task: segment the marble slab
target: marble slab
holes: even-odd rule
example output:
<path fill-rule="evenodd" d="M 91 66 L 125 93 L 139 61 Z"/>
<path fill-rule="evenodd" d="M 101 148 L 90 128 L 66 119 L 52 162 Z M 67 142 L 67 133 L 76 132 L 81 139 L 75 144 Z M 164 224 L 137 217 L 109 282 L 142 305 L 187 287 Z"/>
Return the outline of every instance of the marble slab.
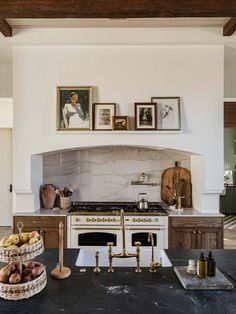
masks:
<path fill-rule="evenodd" d="M 198 278 L 197 275 L 192 275 L 187 273 L 187 266 L 176 266 L 175 265 L 174 270 L 178 278 L 183 286 L 186 290 L 232 290 L 233 286 L 231 282 L 217 269 L 216 270 L 216 275 L 213 277 L 202 278 Z"/>
<path fill-rule="evenodd" d="M 71 200 L 82 201 L 136 201 L 138 193 L 143 192 L 148 193 L 149 201 L 160 201 L 160 186 L 131 185 L 131 181 L 137 181 L 139 173 L 143 172 L 147 174 L 146 182 L 160 183 L 163 170 L 174 165 L 175 160 L 181 161 L 181 166 L 190 168 L 190 155 L 178 152 L 167 150 L 160 150 L 126 146 L 107 146 L 102 147 L 67 151 L 43 156 L 43 180 L 44 184 L 54 184 L 58 186 L 69 185 L 75 190 Z"/>

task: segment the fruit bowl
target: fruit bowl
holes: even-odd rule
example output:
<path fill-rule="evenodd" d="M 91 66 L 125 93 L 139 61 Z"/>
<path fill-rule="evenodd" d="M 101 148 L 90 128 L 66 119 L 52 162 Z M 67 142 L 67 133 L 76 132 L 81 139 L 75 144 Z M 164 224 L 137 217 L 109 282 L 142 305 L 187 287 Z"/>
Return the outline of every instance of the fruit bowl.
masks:
<path fill-rule="evenodd" d="M 40 263 L 36 262 L 36 266 L 43 266 L 44 268 L 43 272 L 37 277 L 34 279 L 30 281 L 23 283 L 12 284 L 6 283 L 0 283 L 0 297 L 9 300 L 15 300 L 15 301 L 29 298 L 43 290 L 47 283 L 47 279 L 46 270 L 44 266 Z"/>
<path fill-rule="evenodd" d="M 30 260 L 41 254 L 44 250 L 44 245 L 42 237 L 38 234 L 37 240 L 38 241 L 32 244 L 23 245 L 19 247 L 15 245 L 11 245 L 7 247 L 0 247 L 0 261 L 8 263 L 9 262 L 13 261 L 13 262 Z M 19 236 L 21 235 L 17 235 L 15 236 Z"/>

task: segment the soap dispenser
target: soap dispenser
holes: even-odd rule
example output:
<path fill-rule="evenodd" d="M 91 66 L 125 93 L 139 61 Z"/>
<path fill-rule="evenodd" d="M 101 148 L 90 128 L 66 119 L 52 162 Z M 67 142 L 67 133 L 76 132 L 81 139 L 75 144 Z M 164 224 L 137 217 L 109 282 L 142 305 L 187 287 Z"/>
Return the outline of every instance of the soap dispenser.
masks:
<path fill-rule="evenodd" d="M 208 256 L 207 260 L 208 268 L 207 274 L 210 278 L 211 277 L 215 276 L 216 268 L 216 263 L 214 259 L 213 258 L 212 253 L 210 250 Z"/>
<path fill-rule="evenodd" d="M 199 259 L 197 262 L 197 276 L 200 278 L 205 278 L 207 277 L 208 269 L 207 265 L 208 265 L 207 261 L 204 256 L 204 254 L 202 251 Z"/>

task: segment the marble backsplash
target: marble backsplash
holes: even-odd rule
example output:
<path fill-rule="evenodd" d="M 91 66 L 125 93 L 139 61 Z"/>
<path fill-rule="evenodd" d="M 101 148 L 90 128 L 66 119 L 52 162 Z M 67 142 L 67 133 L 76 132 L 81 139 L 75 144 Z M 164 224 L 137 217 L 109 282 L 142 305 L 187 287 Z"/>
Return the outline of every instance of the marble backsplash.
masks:
<path fill-rule="evenodd" d="M 160 185 L 156 186 L 141 186 L 131 185 L 131 181 L 138 181 L 138 174 L 143 172 L 147 174 L 146 182 L 160 183 L 163 170 L 174 165 L 176 160 L 181 162 L 181 166 L 190 169 L 190 155 L 169 150 L 159 150 L 135 147 L 115 146 L 104 147 L 65 151 L 66 152 L 55 153 L 43 156 L 43 176 L 44 184 L 50 183 L 59 186 L 71 186 L 74 190 L 72 200 L 81 201 L 135 201 L 139 192 L 147 192 L 149 201 L 160 201 Z"/>

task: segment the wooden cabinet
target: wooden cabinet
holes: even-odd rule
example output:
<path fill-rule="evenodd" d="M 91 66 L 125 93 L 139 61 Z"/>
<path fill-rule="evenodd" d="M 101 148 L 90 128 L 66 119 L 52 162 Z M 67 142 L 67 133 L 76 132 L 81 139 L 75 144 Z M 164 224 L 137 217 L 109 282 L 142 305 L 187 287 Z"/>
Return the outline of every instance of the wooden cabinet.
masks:
<path fill-rule="evenodd" d="M 219 249 L 223 248 L 223 218 L 219 217 L 170 217 L 169 220 L 169 248 L 182 249 Z"/>
<path fill-rule="evenodd" d="M 35 230 L 36 230 L 42 235 L 44 242 L 45 249 L 46 248 L 58 248 L 59 237 L 58 230 L 59 232 L 58 227 L 60 222 L 63 222 L 64 226 L 64 247 L 68 246 L 67 245 L 67 230 L 66 217 L 64 216 L 14 216 L 13 221 L 14 233 L 18 232 L 16 225 L 20 220 L 24 225 L 23 231 L 28 232 Z"/>

